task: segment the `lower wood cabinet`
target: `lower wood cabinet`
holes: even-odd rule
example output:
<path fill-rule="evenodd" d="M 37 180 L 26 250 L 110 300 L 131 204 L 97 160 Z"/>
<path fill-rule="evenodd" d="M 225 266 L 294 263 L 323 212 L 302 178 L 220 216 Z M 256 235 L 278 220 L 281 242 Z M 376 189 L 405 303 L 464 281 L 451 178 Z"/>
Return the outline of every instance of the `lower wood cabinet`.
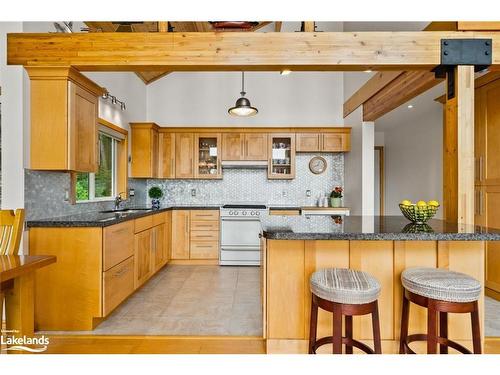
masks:
<path fill-rule="evenodd" d="M 31 255 L 55 255 L 58 262 L 37 272 L 35 276 L 35 330 L 93 330 L 101 320 L 109 315 L 114 309 L 169 261 L 170 248 L 170 212 L 163 212 L 105 227 L 97 227 L 29 228 L 29 246 Z"/>
<path fill-rule="evenodd" d="M 104 271 L 103 280 L 103 315 L 106 316 L 111 312 L 134 291 L 134 257 L 132 256 L 105 272 Z"/>
<path fill-rule="evenodd" d="M 174 210 L 172 213 L 172 241 L 171 258 L 174 260 L 217 260 L 219 252 L 219 210 Z"/>

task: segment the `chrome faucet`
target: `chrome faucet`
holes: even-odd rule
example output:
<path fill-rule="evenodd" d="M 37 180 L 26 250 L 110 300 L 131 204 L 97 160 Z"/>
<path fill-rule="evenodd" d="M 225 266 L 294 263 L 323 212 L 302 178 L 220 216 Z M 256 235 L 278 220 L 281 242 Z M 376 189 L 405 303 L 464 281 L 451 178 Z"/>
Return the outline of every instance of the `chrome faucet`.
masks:
<path fill-rule="evenodd" d="M 119 210 L 120 209 L 120 205 L 123 201 L 125 199 L 122 199 L 121 195 L 123 194 L 127 194 L 124 192 L 120 192 L 115 198 L 114 204 L 114 208 L 115 210 Z"/>

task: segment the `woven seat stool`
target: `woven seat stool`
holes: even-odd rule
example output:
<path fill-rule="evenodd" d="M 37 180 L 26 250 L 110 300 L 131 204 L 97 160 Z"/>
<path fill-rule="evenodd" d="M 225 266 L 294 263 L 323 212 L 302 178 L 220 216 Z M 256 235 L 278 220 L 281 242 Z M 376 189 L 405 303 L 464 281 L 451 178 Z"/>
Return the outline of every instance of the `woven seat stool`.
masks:
<path fill-rule="evenodd" d="M 355 347 L 369 354 L 381 354 L 381 344 L 378 305 L 378 298 L 381 288 L 379 282 L 372 276 L 364 272 L 348 269 L 336 268 L 320 269 L 311 275 L 310 288 L 312 295 L 309 343 L 309 354 L 316 354 L 316 350 L 321 346 L 328 344 L 333 344 L 332 353 L 337 354 L 342 354 L 342 345 L 345 345 L 345 354 L 352 354 Z M 352 322 L 353 316 L 363 315 L 372 314 L 374 349 L 359 341 L 353 339 L 353 326 Z M 333 314 L 333 335 L 317 339 L 317 329 L 318 307 Z M 345 315 L 345 338 L 342 334 L 342 319 Z"/>
<path fill-rule="evenodd" d="M 468 275 L 443 269 L 418 267 L 404 270 L 401 276 L 403 288 L 403 302 L 400 341 L 400 354 L 412 354 L 416 353 L 409 347 L 410 342 L 421 341 L 427 341 L 427 354 L 437 354 L 437 345 L 439 344 L 441 354 L 447 354 L 450 347 L 464 354 L 472 354 L 467 348 L 448 338 L 448 313 L 471 313 L 473 348 L 474 354 L 481 354 L 481 341 L 478 302 L 482 290 L 480 282 Z M 408 335 L 410 301 L 427 309 L 427 334 L 416 334 Z M 437 316 L 439 312 L 439 335 Z"/>

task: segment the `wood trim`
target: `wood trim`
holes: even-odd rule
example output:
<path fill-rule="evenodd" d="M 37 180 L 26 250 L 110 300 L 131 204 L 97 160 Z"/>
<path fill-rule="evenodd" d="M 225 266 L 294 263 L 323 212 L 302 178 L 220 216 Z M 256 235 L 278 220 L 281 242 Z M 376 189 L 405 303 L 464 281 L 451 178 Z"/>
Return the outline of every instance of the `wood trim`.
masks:
<path fill-rule="evenodd" d="M 475 79 L 475 87 L 476 89 L 486 85 L 496 80 L 500 79 L 500 72 L 496 71 L 492 71 L 485 74 Z"/>
<path fill-rule="evenodd" d="M 496 21 L 482 21 L 478 22 L 474 21 L 458 21 L 457 24 L 457 29 L 461 31 L 500 31 L 500 22 Z"/>
<path fill-rule="evenodd" d="M 485 295 L 496 300 L 496 301 L 500 301 L 500 292 L 499 292 L 487 287 L 485 287 Z"/>
<path fill-rule="evenodd" d="M 168 264 L 173 265 L 218 265 L 220 260 L 216 259 L 172 259 L 170 260 L 169 260 Z"/>
<path fill-rule="evenodd" d="M 440 83 L 442 80 L 436 78 L 434 73 L 429 71 L 408 71 L 403 73 L 370 98 L 370 99 L 363 103 L 363 121 L 374 121 L 408 101 Z"/>
<path fill-rule="evenodd" d="M 371 78 L 348 99 L 345 102 L 343 106 L 343 117 L 345 118 L 351 113 L 373 96 L 381 90 L 388 84 L 394 80 L 398 77 L 404 73 L 401 71 L 385 71 L 381 72 L 378 72 Z"/>
<path fill-rule="evenodd" d="M 379 155 L 380 164 L 379 167 L 380 185 L 379 189 L 380 193 L 380 211 L 379 215 L 384 217 L 384 206 L 385 202 L 384 199 L 385 195 L 384 184 L 385 180 L 384 169 L 384 146 L 375 146 L 375 150 L 379 150 L 380 157 Z"/>
<path fill-rule="evenodd" d="M 126 136 L 128 136 L 128 130 L 127 130 L 112 123 L 104 119 L 100 118 L 97 119 L 98 124 L 102 125 L 112 130 L 120 133 Z"/>
<path fill-rule="evenodd" d="M 9 65 L 40 66 L 72 66 L 80 70 L 91 71 L 231 71 L 243 69 L 257 71 L 279 71 L 285 69 L 308 71 L 391 70 L 429 70 L 440 64 L 440 40 L 446 38 L 492 38 L 492 66 L 500 66 L 500 34 L 493 32 L 438 32 L 358 32 L 252 33 L 219 32 L 187 33 L 73 33 L 69 34 L 55 33 L 12 33 L 7 35 L 7 61 Z"/>
<path fill-rule="evenodd" d="M 169 71 L 147 71 L 145 72 L 136 72 L 137 76 L 147 85 L 156 81 L 162 78 L 171 73 L 173 72 Z"/>
<path fill-rule="evenodd" d="M 282 27 L 282 21 L 275 21 L 274 24 L 275 24 L 274 27 L 274 31 L 276 32 L 280 32 Z"/>
<path fill-rule="evenodd" d="M 153 127 L 159 131 L 157 132 L 172 133 L 239 133 L 237 134 L 250 133 L 316 133 L 320 132 L 325 133 L 330 133 L 351 134 L 351 127 L 346 127 L 339 125 L 335 125 L 324 127 L 274 127 L 270 126 L 264 127 L 254 127 L 250 128 L 242 127 L 219 127 L 215 126 L 205 127 L 193 127 L 171 126 L 159 126 L 154 123 L 132 123 L 130 124 L 136 127 Z"/>

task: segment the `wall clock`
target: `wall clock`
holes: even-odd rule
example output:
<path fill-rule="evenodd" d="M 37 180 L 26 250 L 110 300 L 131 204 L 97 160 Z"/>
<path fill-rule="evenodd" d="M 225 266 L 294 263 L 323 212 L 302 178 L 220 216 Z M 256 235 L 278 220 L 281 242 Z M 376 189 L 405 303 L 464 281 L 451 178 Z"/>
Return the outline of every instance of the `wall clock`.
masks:
<path fill-rule="evenodd" d="M 324 172 L 326 170 L 327 166 L 327 162 L 323 157 L 317 156 L 311 159 L 309 163 L 309 168 L 312 173 L 316 174 L 320 174 Z"/>

